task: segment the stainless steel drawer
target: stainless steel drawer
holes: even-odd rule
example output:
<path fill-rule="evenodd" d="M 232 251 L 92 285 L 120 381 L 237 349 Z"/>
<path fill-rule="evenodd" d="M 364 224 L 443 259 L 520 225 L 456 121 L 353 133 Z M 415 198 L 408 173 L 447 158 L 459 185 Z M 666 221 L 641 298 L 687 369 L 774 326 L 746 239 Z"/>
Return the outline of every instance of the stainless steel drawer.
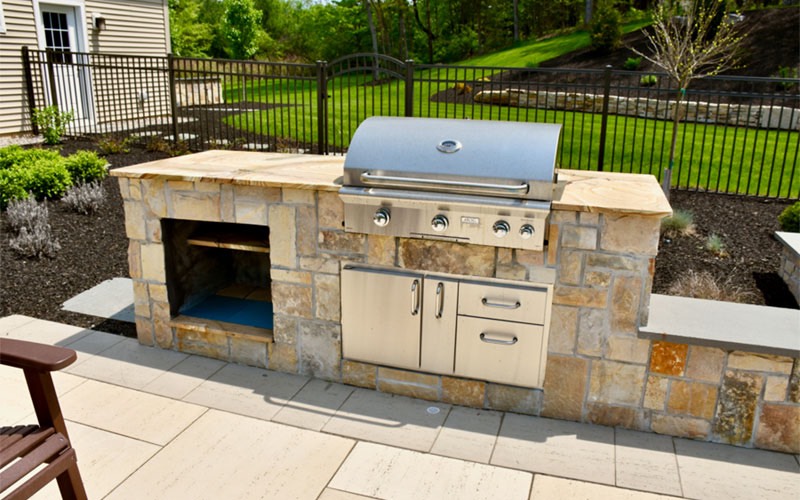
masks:
<path fill-rule="evenodd" d="M 509 286 L 468 283 L 460 283 L 458 314 L 477 317 L 543 325 L 545 320 L 547 304 L 547 290 L 543 288 L 524 288 Z"/>
<path fill-rule="evenodd" d="M 543 352 L 544 332 L 543 326 L 459 316 L 456 348 L 455 375 L 526 387 L 542 387 L 546 352 Z"/>

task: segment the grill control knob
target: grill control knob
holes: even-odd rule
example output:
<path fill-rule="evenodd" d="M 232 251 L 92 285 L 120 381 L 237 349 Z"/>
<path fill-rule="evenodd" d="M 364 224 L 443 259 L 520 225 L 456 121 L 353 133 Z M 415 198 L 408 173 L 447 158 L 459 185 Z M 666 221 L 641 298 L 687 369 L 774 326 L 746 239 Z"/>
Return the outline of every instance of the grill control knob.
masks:
<path fill-rule="evenodd" d="M 510 227 L 509 223 L 503 220 L 498 220 L 500 221 L 496 221 L 492 227 L 493 232 L 496 237 L 501 238 L 505 237 L 510 231 Z"/>
<path fill-rule="evenodd" d="M 379 208 L 375 213 L 373 217 L 373 221 L 376 225 L 380 227 L 384 227 L 388 225 L 391 218 L 389 209 L 385 208 Z"/>
<path fill-rule="evenodd" d="M 521 238 L 526 240 L 531 238 L 534 234 L 535 230 L 533 226 L 529 224 L 525 224 L 520 228 L 519 233 Z"/>
<path fill-rule="evenodd" d="M 432 229 L 437 232 L 443 232 L 448 228 L 449 224 L 448 218 L 442 214 L 438 214 L 432 219 L 431 224 Z"/>

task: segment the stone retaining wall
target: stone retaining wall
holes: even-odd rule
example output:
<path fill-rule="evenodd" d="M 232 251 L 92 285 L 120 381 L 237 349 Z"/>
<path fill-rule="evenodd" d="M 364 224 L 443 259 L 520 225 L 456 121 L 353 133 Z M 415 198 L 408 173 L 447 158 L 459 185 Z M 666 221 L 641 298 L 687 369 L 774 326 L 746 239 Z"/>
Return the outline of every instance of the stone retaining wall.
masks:
<path fill-rule="evenodd" d="M 778 239 L 783 242 L 783 248 L 781 258 L 781 262 L 779 274 L 789 288 L 798 303 L 800 303 L 800 248 L 792 245 L 784 239 L 790 236 L 788 233 L 782 233 L 778 232 Z"/>
<path fill-rule="evenodd" d="M 798 360 L 639 339 L 638 327 L 646 322 L 661 220 L 657 217 L 553 210 L 546 251 L 536 252 L 443 242 L 346 233 L 342 230 L 343 206 L 337 192 L 254 187 L 200 182 L 119 179 L 130 243 L 130 273 L 134 283 L 137 335 L 142 343 L 419 398 L 481 408 L 489 408 L 792 452 L 800 452 L 800 375 Z M 545 381 L 542 389 L 531 389 L 371 365 L 341 358 L 340 262 L 344 261 L 443 273 L 536 282 L 555 280 Z M 274 310 L 274 341 L 171 324 L 161 232 L 161 218 L 170 218 L 269 225 L 272 292 Z"/>
<path fill-rule="evenodd" d="M 770 105 L 750 105 L 691 101 L 684 103 L 683 120 L 692 123 L 703 123 L 787 130 L 800 130 L 800 109 Z M 496 91 L 482 91 L 474 96 L 475 102 L 521 107 L 601 113 L 604 99 L 602 95 L 567 92 L 541 92 L 518 89 L 507 89 Z M 666 101 L 644 97 L 627 97 L 610 95 L 608 107 L 609 113 L 617 115 L 666 120 L 672 120 L 675 105 L 675 101 Z"/>

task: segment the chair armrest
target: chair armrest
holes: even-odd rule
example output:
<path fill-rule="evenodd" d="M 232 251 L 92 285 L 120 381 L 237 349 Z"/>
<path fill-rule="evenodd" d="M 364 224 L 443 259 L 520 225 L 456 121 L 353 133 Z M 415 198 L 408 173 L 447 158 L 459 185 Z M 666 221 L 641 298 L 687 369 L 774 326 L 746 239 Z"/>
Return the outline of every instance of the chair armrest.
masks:
<path fill-rule="evenodd" d="M 7 338 L 0 338 L 0 364 L 23 369 L 41 372 L 49 372 L 59 370 L 73 363 L 77 358 L 75 351 L 66 348 Z"/>

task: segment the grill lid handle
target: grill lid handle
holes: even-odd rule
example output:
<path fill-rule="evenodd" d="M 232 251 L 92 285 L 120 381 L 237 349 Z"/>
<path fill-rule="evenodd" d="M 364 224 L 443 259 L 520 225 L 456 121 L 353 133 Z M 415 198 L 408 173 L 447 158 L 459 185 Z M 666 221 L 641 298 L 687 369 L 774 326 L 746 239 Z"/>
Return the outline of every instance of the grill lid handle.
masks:
<path fill-rule="evenodd" d="M 435 180 L 422 178 L 390 176 L 374 174 L 366 170 L 360 176 L 360 180 L 365 184 L 370 185 L 400 187 L 408 187 L 422 189 L 445 189 L 452 192 L 475 194 L 513 195 L 523 195 L 528 193 L 529 185 L 525 183 L 510 185 L 442 180 Z"/>

